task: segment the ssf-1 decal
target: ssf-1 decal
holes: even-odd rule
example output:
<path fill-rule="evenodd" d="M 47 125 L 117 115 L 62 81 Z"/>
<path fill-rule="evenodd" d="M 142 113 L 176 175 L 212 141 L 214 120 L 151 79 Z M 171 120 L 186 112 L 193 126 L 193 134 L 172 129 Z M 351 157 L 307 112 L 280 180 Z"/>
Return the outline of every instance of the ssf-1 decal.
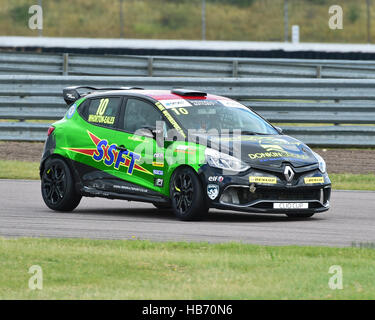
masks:
<path fill-rule="evenodd" d="M 147 174 L 153 175 L 151 172 L 136 163 L 136 162 L 140 160 L 141 156 L 135 153 L 128 150 L 123 150 L 117 151 L 117 144 L 109 144 L 107 140 L 98 138 L 93 134 L 87 130 L 87 132 L 93 142 L 97 148 L 62 148 L 70 151 L 89 156 L 91 156 L 93 160 L 99 162 L 103 161 L 106 166 L 110 166 L 114 165 L 115 170 L 119 170 L 121 165 L 127 167 L 127 174 L 132 175 L 134 170 L 138 170 Z"/>

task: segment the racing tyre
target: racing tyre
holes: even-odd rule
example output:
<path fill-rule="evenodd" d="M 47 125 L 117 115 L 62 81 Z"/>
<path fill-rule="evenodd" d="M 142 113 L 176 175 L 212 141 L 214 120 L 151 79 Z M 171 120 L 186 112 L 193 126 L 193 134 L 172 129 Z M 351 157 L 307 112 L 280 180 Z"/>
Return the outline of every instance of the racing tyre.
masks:
<path fill-rule="evenodd" d="M 303 219 L 312 217 L 315 214 L 313 213 L 287 213 L 289 214 L 285 214 L 290 218 L 299 218 Z"/>
<path fill-rule="evenodd" d="M 74 181 L 68 165 L 61 159 L 56 158 L 51 160 L 47 160 L 42 173 L 41 182 L 41 186 L 42 196 L 45 203 L 50 209 L 58 211 L 64 211 L 66 212 L 74 210 L 80 202 L 82 196 L 76 193 L 74 186 Z"/>
<path fill-rule="evenodd" d="M 193 170 L 187 167 L 183 167 L 175 171 L 172 176 L 170 186 L 170 193 L 173 212 L 177 218 L 184 221 L 197 220 L 203 217 L 209 211 L 204 196 L 204 191 L 197 175 Z"/>

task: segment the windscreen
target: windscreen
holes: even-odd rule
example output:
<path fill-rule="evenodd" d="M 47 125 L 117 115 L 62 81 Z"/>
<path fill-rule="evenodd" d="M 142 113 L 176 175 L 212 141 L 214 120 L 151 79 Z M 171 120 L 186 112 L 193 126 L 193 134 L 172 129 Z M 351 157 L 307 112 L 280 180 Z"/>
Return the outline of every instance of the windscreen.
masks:
<path fill-rule="evenodd" d="M 228 131 L 239 130 L 243 132 L 257 134 L 268 134 L 273 135 L 278 133 L 274 128 L 260 117 L 245 106 L 233 100 L 176 100 L 175 102 L 166 100 L 167 101 L 160 101 L 181 124 L 187 130 L 191 129 L 198 130 L 212 131 L 214 129 L 218 131 L 218 134 L 227 133 Z"/>

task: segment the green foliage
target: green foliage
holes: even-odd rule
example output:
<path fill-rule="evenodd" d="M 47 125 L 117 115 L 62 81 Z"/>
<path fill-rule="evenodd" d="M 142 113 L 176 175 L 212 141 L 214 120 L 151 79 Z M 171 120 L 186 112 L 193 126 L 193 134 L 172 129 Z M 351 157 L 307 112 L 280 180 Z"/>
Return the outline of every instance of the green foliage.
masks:
<path fill-rule="evenodd" d="M 215 3 L 220 4 L 237 6 L 242 7 L 248 7 L 252 5 L 256 0 L 206 0 L 206 3 Z M 203 0 L 161 0 L 171 3 L 190 3 L 194 2 L 196 4 L 201 4 Z"/>
<path fill-rule="evenodd" d="M 348 16 L 349 20 L 351 23 L 355 23 L 359 18 L 360 16 L 360 11 L 358 7 L 356 6 L 351 6 L 349 10 L 349 12 Z"/>
<path fill-rule="evenodd" d="M 207 0 L 208 2 L 221 4 L 232 5 L 242 7 L 247 7 L 251 6 L 254 2 L 254 0 Z"/>
<path fill-rule="evenodd" d="M 29 8 L 29 5 L 25 4 L 21 5 L 19 5 L 14 7 L 10 9 L 9 14 L 13 22 L 19 24 L 23 24 L 26 26 L 27 26 L 29 18 L 30 17 L 28 12 Z"/>
<path fill-rule="evenodd" d="M 172 15 L 167 12 L 163 12 L 158 20 L 159 24 L 164 27 L 162 28 L 169 29 L 177 29 L 186 27 L 188 23 L 189 18 L 183 8 L 179 7 L 178 7 L 174 10 L 174 14 Z"/>
<path fill-rule="evenodd" d="M 260 41 L 283 41 L 284 37 L 283 4 L 285 0 L 206 0 L 206 34 L 207 40 Z M 325 0 L 289 0 L 289 24 L 301 25 L 300 34 L 301 42 L 325 42 L 346 43 L 367 42 L 366 15 L 366 1 L 350 0 L 338 0 L 335 4 Z M 124 0 L 122 5 L 124 16 L 124 34 L 126 38 L 149 39 L 201 39 L 201 6 L 202 0 Z M 109 0 L 49 0 L 43 1 L 44 21 L 43 35 L 54 37 L 80 37 L 115 38 L 120 36 L 119 0 L 114 4 L 109 4 Z M 13 0 L 0 7 L 0 27 L 1 35 L 18 36 L 35 36 L 35 31 L 28 29 L 28 8 L 32 3 L 28 0 Z M 328 28 L 328 7 L 333 4 L 343 5 L 345 16 L 344 28 L 345 32 L 333 31 Z M 375 14 L 371 16 L 373 26 L 375 23 Z"/>
<path fill-rule="evenodd" d="M 327 4 L 327 0 L 305 0 L 308 2 L 312 4 L 319 5 L 323 5 Z"/>

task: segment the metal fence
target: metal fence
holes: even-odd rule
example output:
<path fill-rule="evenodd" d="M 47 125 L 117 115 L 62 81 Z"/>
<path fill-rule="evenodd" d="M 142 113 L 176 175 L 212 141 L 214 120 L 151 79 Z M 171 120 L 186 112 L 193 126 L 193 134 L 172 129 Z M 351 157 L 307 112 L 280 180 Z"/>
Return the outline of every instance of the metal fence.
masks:
<path fill-rule="evenodd" d="M 272 122 L 276 123 L 284 129 L 286 133 L 302 140 L 311 145 L 330 146 L 375 146 L 375 80 L 337 79 L 284 79 L 248 78 L 244 79 L 224 78 L 179 78 L 157 77 L 98 77 L 18 75 L 9 76 L 1 75 L 0 80 L 0 118 L 9 120 L 0 123 L 0 140 L 20 140 L 41 141 L 45 139 L 48 123 L 31 123 L 26 120 L 53 120 L 61 118 L 67 109 L 62 97 L 62 88 L 73 85 L 81 85 L 102 87 L 133 86 L 155 89 L 170 89 L 174 87 L 182 87 L 190 89 L 196 89 L 233 98 L 252 108 Z"/>
<path fill-rule="evenodd" d="M 0 52 L 0 74 L 70 75 L 111 76 L 129 76 L 180 77 L 233 77 L 237 78 L 258 77 L 314 78 L 359 79 L 375 79 L 375 62 L 369 61 L 335 60 L 272 59 L 246 58 L 181 57 L 145 56 L 97 55 L 59 54 L 46 54 L 11 52 Z"/>

